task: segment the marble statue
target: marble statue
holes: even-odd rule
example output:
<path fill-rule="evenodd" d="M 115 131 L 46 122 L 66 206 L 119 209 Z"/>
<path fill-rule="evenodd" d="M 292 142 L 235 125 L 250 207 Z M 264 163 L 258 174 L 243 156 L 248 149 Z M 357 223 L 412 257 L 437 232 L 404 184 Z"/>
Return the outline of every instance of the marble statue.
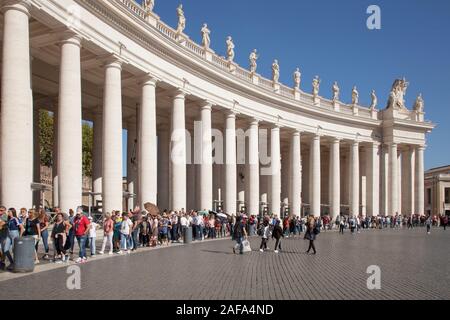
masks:
<path fill-rule="evenodd" d="M 296 71 L 295 71 L 293 76 L 294 80 L 294 88 L 296 89 L 300 89 L 301 79 L 301 73 L 299 68 L 297 68 Z"/>
<path fill-rule="evenodd" d="M 155 0 L 144 0 L 143 3 L 143 7 L 146 12 L 152 12 L 154 8 L 155 4 Z"/>
<path fill-rule="evenodd" d="M 183 5 L 181 3 L 177 9 L 178 21 L 177 34 L 182 34 L 186 26 L 186 20 L 183 9 Z"/>
<path fill-rule="evenodd" d="M 250 69 L 251 73 L 256 73 L 257 67 L 257 60 L 259 57 L 255 48 L 252 53 L 251 53 L 249 58 L 250 62 Z"/>
<path fill-rule="evenodd" d="M 377 106 L 378 102 L 378 98 L 377 98 L 375 90 L 372 90 L 371 95 L 371 103 L 370 108 L 371 110 L 375 110 Z"/>
<path fill-rule="evenodd" d="M 234 52 L 235 46 L 233 40 L 231 36 L 228 36 L 226 43 L 227 45 L 227 59 L 229 62 L 233 62 L 234 60 L 235 54 L 235 50 Z"/>
<path fill-rule="evenodd" d="M 312 86 L 313 88 L 313 94 L 314 98 L 317 98 L 319 94 L 321 79 L 320 81 L 319 76 L 316 76 L 313 80 Z"/>
<path fill-rule="evenodd" d="M 387 108 L 393 108 L 396 110 L 407 110 L 406 106 L 405 105 L 405 97 L 407 89 L 409 85 L 409 84 L 404 77 L 403 79 L 396 79 L 392 87 L 389 98 Z"/>
<path fill-rule="evenodd" d="M 272 78 L 274 83 L 278 83 L 279 82 L 280 74 L 280 68 L 278 62 L 278 60 L 274 60 L 274 62 L 272 66 Z"/>
<path fill-rule="evenodd" d="M 359 102 L 359 91 L 358 93 L 357 89 L 355 85 L 352 90 L 352 105 L 357 105 Z"/>
<path fill-rule="evenodd" d="M 205 49 L 209 49 L 210 47 L 211 42 L 210 38 L 210 34 L 211 32 L 208 28 L 207 24 L 205 23 L 202 28 L 201 30 L 202 36 L 202 44 Z"/>
<path fill-rule="evenodd" d="M 337 82 L 334 82 L 333 87 L 332 85 L 333 97 L 333 102 L 335 102 L 339 101 L 340 91 L 340 89 Z"/>
<path fill-rule="evenodd" d="M 414 111 L 422 113 L 424 112 L 424 101 L 421 93 L 417 98 L 414 105 Z"/>

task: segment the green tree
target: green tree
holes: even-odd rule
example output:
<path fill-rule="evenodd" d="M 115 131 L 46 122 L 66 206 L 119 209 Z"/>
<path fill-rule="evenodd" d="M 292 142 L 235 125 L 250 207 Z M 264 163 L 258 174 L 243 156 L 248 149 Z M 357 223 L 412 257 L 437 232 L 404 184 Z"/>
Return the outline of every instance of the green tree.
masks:
<path fill-rule="evenodd" d="M 83 160 L 83 175 L 86 176 L 91 177 L 92 175 L 92 170 L 93 148 L 93 128 L 89 123 L 85 122 L 84 122 L 82 126 L 82 147 L 83 153 L 82 158 L 83 156 L 82 162 Z"/>
<path fill-rule="evenodd" d="M 52 166 L 53 160 L 52 162 L 53 154 L 53 117 L 48 111 L 44 110 L 40 110 L 39 115 L 39 126 L 40 132 L 39 136 L 40 150 L 40 155 L 41 165 L 49 167 Z"/>

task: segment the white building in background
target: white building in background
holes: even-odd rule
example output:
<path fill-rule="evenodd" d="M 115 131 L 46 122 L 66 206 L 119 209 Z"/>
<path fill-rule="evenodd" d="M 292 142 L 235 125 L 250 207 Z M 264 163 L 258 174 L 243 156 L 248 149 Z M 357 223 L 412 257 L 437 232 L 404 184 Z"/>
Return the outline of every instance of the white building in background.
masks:
<path fill-rule="evenodd" d="M 386 110 L 377 110 L 378 99 L 373 91 L 371 108 L 358 105 L 359 94 L 354 87 L 351 104 L 340 101 L 337 94 L 332 101 L 320 96 L 320 78 L 314 78 L 312 94 L 301 91 L 301 70 L 293 70 L 293 86 L 287 86 L 279 82 L 280 69 L 277 61 L 273 64 L 273 79 L 266 79 L 257 73 L 257 50 L 250 58 L 252 72 L 234 63 L 235 54 L 245 54 L 236 49 L 231 37 L 226 40 L 227 58 L 220 57 L 211 49 L 219 45 L 209 42 L 209 33 L 203 29 L 204 47 L 195 43 L 183 32 L 187 21 L 181 6 L 177 10 L 179 21 L 178 28 L 168 27 L 153 11 L 154 1 L 144 1 L 144 7 L 131 0 L 2 0 L 1 5 L 2 50 L 1 84 L 1 204 L 10 207 L 31 207 L 33 200 L 31 183 L 38 180 L 39 167 L 36 114 L 40 108 L 55 112 L 55 156 L 53 187 L 56 204 L 66 211 L 82 203 L 82 171 L 81 120 L 93 121 L 94 127 L 94 172 L 92 189 L 105 212 L 122 208 L 122 128 L 128 129 L 128 191 L 137 194 L 136 204 L 130 199 L 129 207 L 146 202 L 156 202 L 161 208 L 212 209 L 219 204 L 226 212 L 233 213 L 244 207 L 253 214 L 267 210 L 277 214 L 288 208 L 292 214 L 308 213 L 337 215 L 341 212 L 367 215 L 405 213 L 424 213 L 424 154 L 427 135 L 435 126 L 424 120 L 423 101 L 420 95 L 412 111 L 405 108 L 404 97 L 408 83 L 403 79 L 394 82 Z M 224 164 L 213 163 L 213 128 L 224 133 Z M 241 130 L 247 131 L 246 164 L 240 164 L 236 135 Z M 273 171 L 270 175 L 261 174 L 267 165 L 258 160 L 259 151 L 267 145 Z M 201 164 L 190 164 L 197 152 L 193 152 L 194 145 L 201 146 Z M 193 142 L 195 121 L 199 121 L 203 133 L 197 141 Z M 268 144 L 263 144 L 261 129 L 268 129 Z"/>
<path fill-rule="evenodd" d="M 431 169 L 425 172 L 425 215 L 445 215 L 450 216 L 450 165 Z"/>

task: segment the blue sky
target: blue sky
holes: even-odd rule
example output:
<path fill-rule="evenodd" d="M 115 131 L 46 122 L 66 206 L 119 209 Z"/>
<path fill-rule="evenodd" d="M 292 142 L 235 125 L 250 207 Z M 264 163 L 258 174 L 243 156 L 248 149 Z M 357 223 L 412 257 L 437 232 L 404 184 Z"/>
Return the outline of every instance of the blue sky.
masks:
<path fill-rule="evenodd" d="M 221 55 L 225 55 L 225 39 L 229 34 L 233 37 L 236 47 L 236 62 L 248 68 L 248 55 L 254 47 L 259 50 L 258 72 L 267 77 L 271 77 L 271 65 L 274 59 L 278 59 L 281 69 L 281 82 L 292 85 L 292 74 L 296 67 L 300 67 L 302 72 L 302 89 L 309 92 L 313 76 L 318 75 L 322 78 L 321 95 L 331 97 L 331 84 L 337 80 L 341 89 L 341 100 L 350 102 L 352 85 L 357 85 L 360 96 L 360 102 L 364 105 L 370 105 L 370 91 L 376 89 L 380 106 L 385 106 L 393 79 L 405 76 L 410 83 L 407 95 L 407 104 L 411 107 L 418 94 L 422 91 L 425 101 L 426 118 L 439 125 L 428 138 L 428 148 L 426 152 L 426 168 L 450 164 L 450 40 L 450 0 L 426 0 L 316 0 L 312 1 L 288 0 L 230 0 L 226 1 L 208 0 L 183 0 L 183 4 L 187 22 L 185 33 L 198 43 L 201 43 L 200 29 L 203 23 L 207 23 L 211 31 L 211 48 Z M 177 23 L 176 8 L 181 0 L 156 0 L 155 12 L 168 24 L 175 28 Z M 371 31 L 366 28 L 367 8 L 374 3 L 381 8 L 382 29 Z"/>

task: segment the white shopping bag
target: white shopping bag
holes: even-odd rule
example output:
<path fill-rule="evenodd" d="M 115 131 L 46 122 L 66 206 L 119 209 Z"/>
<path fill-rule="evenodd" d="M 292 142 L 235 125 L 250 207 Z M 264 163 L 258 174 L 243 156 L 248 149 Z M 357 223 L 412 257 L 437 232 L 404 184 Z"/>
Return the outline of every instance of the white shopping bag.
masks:
<path fill-rule="evenodd" d="M 252 250 L 250 244 L 251 243 L 247 240 L 245 240 L 242 242 L 243 246 L 243 251 L 244 253 L 251 252 Z"/>

